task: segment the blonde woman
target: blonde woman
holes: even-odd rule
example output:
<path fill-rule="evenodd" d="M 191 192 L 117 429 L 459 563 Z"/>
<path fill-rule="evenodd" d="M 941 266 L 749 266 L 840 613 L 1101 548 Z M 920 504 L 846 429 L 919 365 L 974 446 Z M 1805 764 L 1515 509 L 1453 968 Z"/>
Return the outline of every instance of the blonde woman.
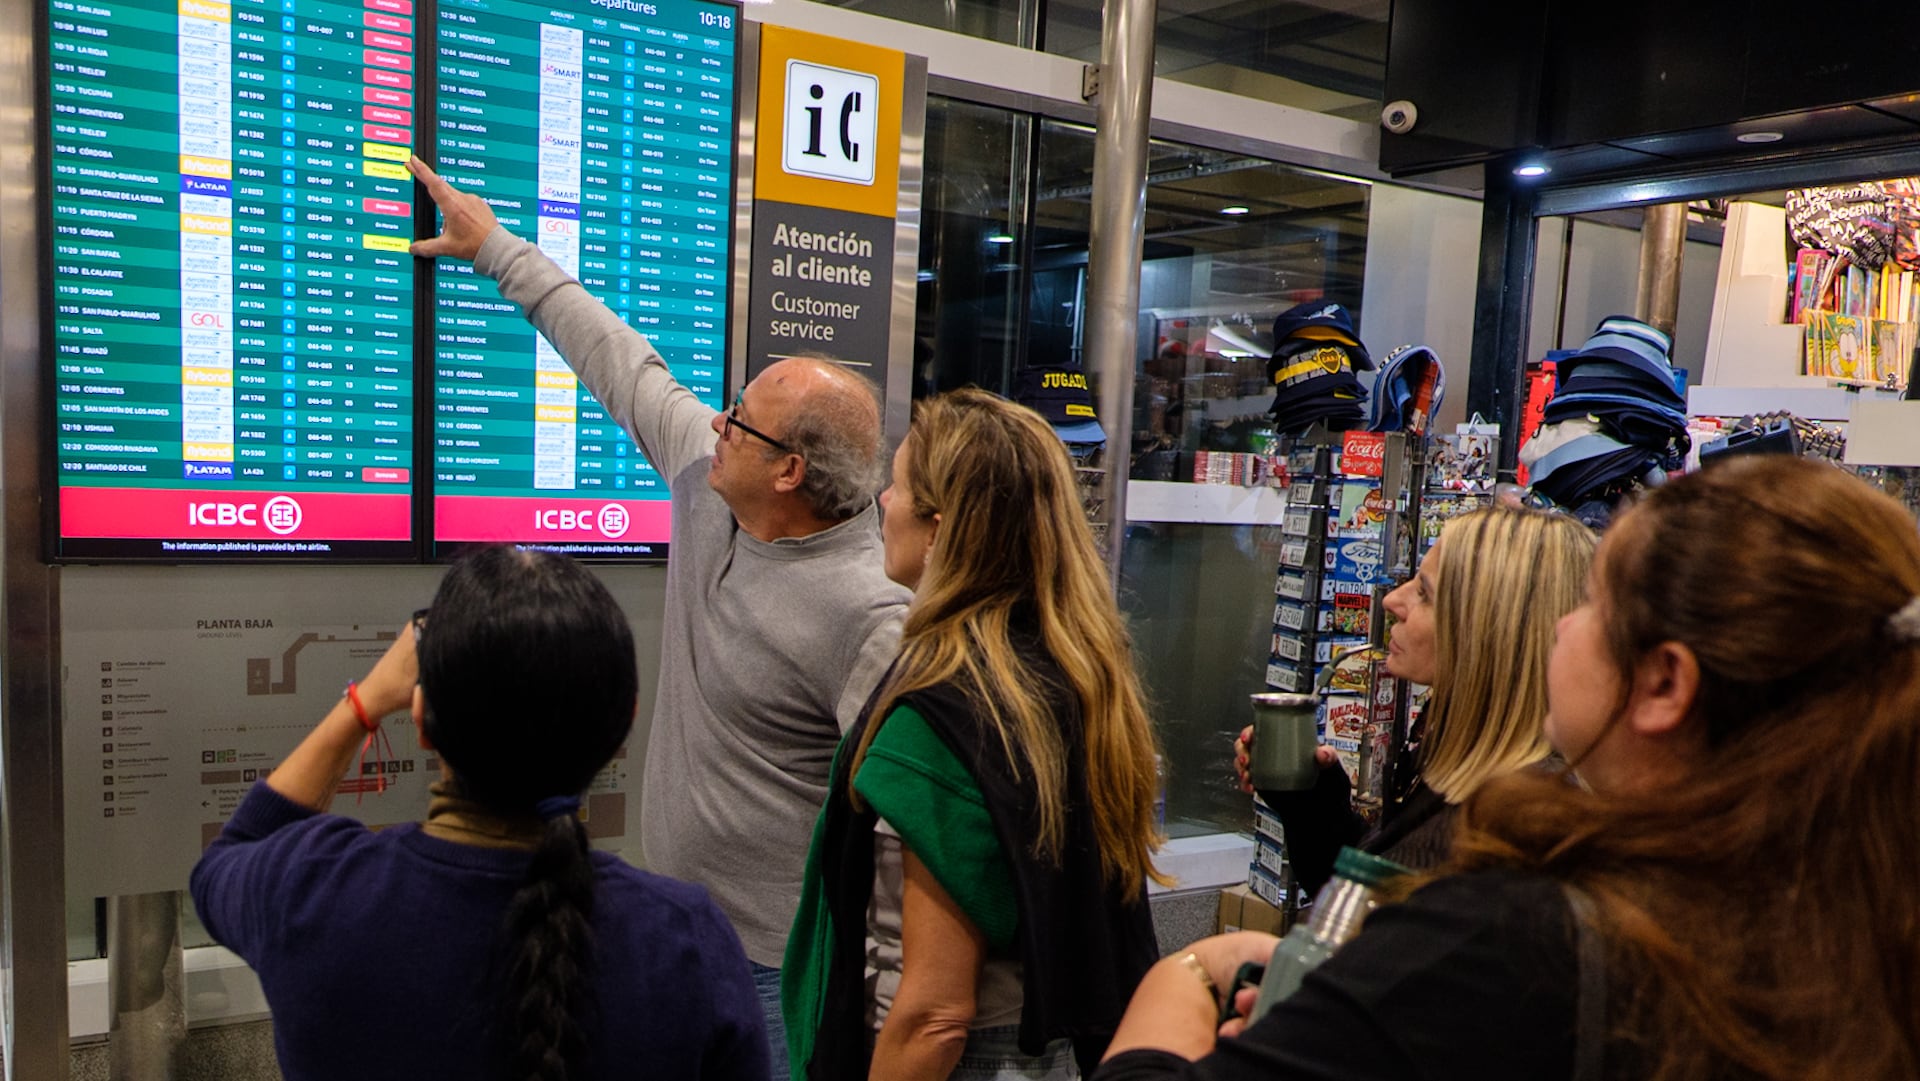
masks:
<path fill-rule="evenodd" d="M 982 391 L 961 390 L 922 402 L 894 461 L 892 485 L 881 497 L 887 574 L 915 591 L 897 660 L 838 754 L 830 793 L 815 832 L 801 905 L 784 967 L 783 993 L 793 1075 L 818 1079 L 1071 1078 L 1089 1071 L 1104 1049 L 1136 984 L 1158 955 L 1145 896 L 1154 847 L 1155 747 L 1123 627 L 1080 505 L 1069 458 L 1051 427 L 1034 412 Z"/>
<path fill-rule="evenodd" d="M 1297 882 L 1311 893 L 1328 879 L 1339 847 L 1353 844 L 1415 869 L 1434 867 L 1448 855 L 1455 807 L 1490 778 L 1541 762 L 1551 753 L 1541 725 L 1546 714 L 1546 670 L 1557 619 L 1579 605 L 1597 538 L 1576 520 L 1556 512 L 1501 506 L 1463 515 L 1448 524 L 1413 578 L 1386 596 L 1385 605 L 1394 618 L 1386 665 L 1390 674 L 1431 688 L 1412 765 L 1418 769 L 1392 798 L 1371 834 L 1350 806 L 1349 781 L 1329 748 L 1320 749 L 1321 779 L 1311 792 L 1261 791 L 1262 797 L 1281 817 Z M 1248 728 L 1235 748 L 1242 785 L 1250 790 L 1246 773 Z"/>

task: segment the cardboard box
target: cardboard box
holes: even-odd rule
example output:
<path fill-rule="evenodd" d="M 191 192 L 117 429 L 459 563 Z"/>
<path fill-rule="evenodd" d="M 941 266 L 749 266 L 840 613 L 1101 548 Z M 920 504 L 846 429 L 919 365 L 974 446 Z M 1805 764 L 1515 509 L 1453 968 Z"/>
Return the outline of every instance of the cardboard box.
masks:
<path fill-rule="evenodd" d="M 1240 885 L 1221 890 L 1217 926 L 1219 934 L 1240 930 L 1255 930 L 1279 935 L 1286 931 L 1286 921 L 1284 913 L 1254 894 L 1248 886 Z"/>

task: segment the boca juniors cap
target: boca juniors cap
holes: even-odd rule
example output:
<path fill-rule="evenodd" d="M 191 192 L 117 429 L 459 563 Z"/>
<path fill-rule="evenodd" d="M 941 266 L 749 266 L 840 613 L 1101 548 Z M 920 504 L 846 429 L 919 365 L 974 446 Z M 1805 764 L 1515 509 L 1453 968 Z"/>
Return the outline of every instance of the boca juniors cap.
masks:
<path fill-rule="evenodd" d="M 1020 374 L 1015 400 L 1035 410 L 1053 426 L 1062 440 L 1069 443 L 1104 443 L 1107 437 L 1097 419 L 1089 384 L 1084 373 L 1077 365 L 1028 367 Z"/>
<path fill-rule="evenodd" d="M 1281 313 L 1275 320 L 1273 332 L 1275 350 L 1279 349 L 1290 339 L 1304 339 L 1337 343 L 1346 347 L 1354 369 L 1363 371 L 1374 370 L 1375 364 L 1355 332 L 1351 315 L 1343 305 L 1323 300 L 1316 300 L 1299 304 Z"/>

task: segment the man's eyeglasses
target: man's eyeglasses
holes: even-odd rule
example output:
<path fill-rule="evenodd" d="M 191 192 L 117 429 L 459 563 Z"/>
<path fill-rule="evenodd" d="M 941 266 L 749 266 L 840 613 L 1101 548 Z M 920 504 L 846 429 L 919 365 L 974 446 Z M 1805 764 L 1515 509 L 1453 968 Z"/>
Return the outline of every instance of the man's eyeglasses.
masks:
<path fill-rule="evenodd" d="M 730 438 L 731 430 L 737 428 L 746 434 L 756 438 L 776 449 L 788 453 L 797 453 L 791 446 L 760 431 L 737 419 L 737 414 L 743 403 L 743 391 L 737 394 L 734 403 L 724 414 L 724 425 L 723 438 Z"/>

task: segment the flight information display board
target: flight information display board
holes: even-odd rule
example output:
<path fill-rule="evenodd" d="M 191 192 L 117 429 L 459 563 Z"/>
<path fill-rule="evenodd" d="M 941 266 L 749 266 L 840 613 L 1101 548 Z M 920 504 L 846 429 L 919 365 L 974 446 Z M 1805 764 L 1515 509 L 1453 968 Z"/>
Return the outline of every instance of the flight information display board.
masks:
<path fill-rule="evenodd" d="M 486 198 L 506 227 L 539 247 L 657 347 L 679 380 L 710 406 L 722 405 L 731 255 L 738 12 L 734 5 L 683 0 L 442 0 L 438 13 L 437 168 L 451 183 Z M 466 264 L 438 267 L 432 401 L 434 542 L 440 552 L 483 540 L 525 543 L 580 555 L 664 557 L 670 522 L 666 483 L 513 305 Z"/>
<path fill-rule="evenodd" d="M 414 554 L 414 466 L 412 182 L 405 168 L 415 129 L 415 16 L 413 0 L 48 0 L 54 381 L 52 430 L 59 505 L 52 551 L 63 558 L 404 558 Z"/>

